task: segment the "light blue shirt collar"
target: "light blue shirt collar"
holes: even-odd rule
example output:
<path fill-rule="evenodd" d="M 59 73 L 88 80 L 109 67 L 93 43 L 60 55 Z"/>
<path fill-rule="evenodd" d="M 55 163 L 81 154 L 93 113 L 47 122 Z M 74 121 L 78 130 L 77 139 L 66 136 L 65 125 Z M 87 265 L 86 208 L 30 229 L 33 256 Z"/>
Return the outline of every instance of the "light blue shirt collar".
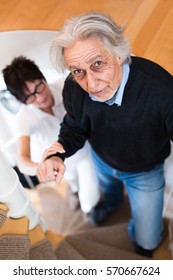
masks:
<path fill-rule="evenodd" d="M 129 64 L 124 64 L 123 67 L 122 81 L 117 91 L 114 95 L 110 100 L 104 101 L 101 100 L 101 101 L 97 99 L 93 96 L 90 93 L 89 96 L 93 101 L 102 102 L 102 103 L 104 102 L 109 105 L 111 106 L 111 105 L 115 104 L 119 106 L 121 106 L 124 92 L 124 89 L 128 79 L 130 70 Z"/>

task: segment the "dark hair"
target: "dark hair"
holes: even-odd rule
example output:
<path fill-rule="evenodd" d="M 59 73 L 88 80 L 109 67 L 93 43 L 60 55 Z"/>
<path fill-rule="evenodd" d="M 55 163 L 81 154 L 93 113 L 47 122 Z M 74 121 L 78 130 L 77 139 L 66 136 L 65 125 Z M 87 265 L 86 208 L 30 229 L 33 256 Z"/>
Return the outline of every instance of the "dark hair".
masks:
<path fill-rule="evenodd" d="M 43 74 L 35 63 L 35 62 L 23 56 L 20 56 L 13 59 L 10 65 L 7 65 L 2 71 L 5 83 L 7 87 L 7 90 L 20 101 L 24 103 L 25 95 L 24 90 L 26 81 L 30 81 L 31 82 L 38 79 L 39 80 L 46 80 Z"/>

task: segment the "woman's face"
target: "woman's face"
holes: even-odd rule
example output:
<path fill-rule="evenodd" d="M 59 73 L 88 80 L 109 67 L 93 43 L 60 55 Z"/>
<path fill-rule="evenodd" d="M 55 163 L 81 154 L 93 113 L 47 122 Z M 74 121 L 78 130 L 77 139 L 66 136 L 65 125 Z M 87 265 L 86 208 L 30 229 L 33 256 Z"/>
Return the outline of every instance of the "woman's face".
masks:
<path fill-rule="evenodd" d="M 70 70 L 77 83 L 87 92 L 94 96 L 97 100 L 104 101 L 111 99 L 117 90 L 121 82 L 122 78 L 122 61 L 120 58 L 113 56 L 104 45 L 101 40 L 97 37 L 91 37 L 84 40 L 76 40 L 74 44 L 64 50 L 65 59 Z"/>
<path fill-rule="evenodd" d="M 25 101 L 26 104 L 32 104 L 41 109 L 47 109 L 53 106 L 53 100 L 50 89 L 49 88 L 47 84 L 44 80 L 34 80 L 33 82 L 29 81 L 28 80 L 25 84 L 26 86 L 24 90 L 25 96 L 26 96 Z"/>

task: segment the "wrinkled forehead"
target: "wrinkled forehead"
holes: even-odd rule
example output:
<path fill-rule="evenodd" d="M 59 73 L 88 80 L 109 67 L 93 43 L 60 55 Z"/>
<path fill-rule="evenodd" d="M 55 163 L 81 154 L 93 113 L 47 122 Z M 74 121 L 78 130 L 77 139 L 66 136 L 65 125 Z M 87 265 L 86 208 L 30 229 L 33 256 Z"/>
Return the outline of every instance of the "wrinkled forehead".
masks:
<path fill-rule="evenodd" d="M 67 64 L 69 68 L 77 68 L 82 64 L 91 64 L 96 60 L 105 58 L 105 56 L 111 55 L 103 43 L 100 39 L 96 37 L 92 37 L 84 40 L 77 40 L 69 47 L 64 49 L 64 56 Z"/>

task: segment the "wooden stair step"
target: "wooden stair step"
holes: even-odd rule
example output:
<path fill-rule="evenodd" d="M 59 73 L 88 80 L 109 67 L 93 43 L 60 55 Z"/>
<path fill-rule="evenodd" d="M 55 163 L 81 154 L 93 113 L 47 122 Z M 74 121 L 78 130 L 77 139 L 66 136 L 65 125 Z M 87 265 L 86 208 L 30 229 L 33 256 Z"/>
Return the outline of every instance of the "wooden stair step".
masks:
<path fill-rule="evenodd" d="M 56 255 L 57 260 L 85 260 L 85 259 L 76 248 L 75 248 L 65 240 L 61 241 L 58 245 L 58 247 L 54 250 L 54 254 Z"/>
<path fill-rule="evenodd" d="M 63 220 L 63 212 L 65 209 L 64 202 L 64 198 L 52 187 L 51 187 L 45 186 L 47 187 L 42 187 L 38 189 L 31 190 L 31 194 L 34 192 L 38 198 L 39 201 L 35 202 L 34 204 L 41 215 L 45 221 L 46 225 L 46 227 L 56 233 L 61 233 L 61 231 Z M 31 202 L 32 200 L 32 195 L 31 197 Z"/>
<path fill-rule="evenodd" d="M 103 245 L 115 247 L 129 252 L 133 252 L 134 248 L 133 244 L 128 235 L 128 225 L 129 224 L 125 223 L 123 224 L 106 227 L 97 227 L 97 228 L 80 231 L 72 234 L 70 235 L 73 236 L 78 237 L 83 239 L 92 241 Z"/>
<path fill-rule="evenodd" d="M 9 210 L 7 206 L 8 205 L 6 205 L 2 203 L 0 203 L 0 229 L 2 227 L 7 217 L 8 210 Z"/>
<path fill-rule="evenodd" d="M 78 236 L 72 235 L 74 236 L 68 236 L 66 237 L 66 241 L 86 259 L 89 260 L 128 260 L 130 259 L 135 260 L 139 259 L 140 260 L 147 259 L 143 257 L 134 253 L 128 252 L 124 250 L 119 249 L 115 247 L 115 248 L 98 243 L 94 241 L 88 240 L 81 238 Z"/>
<path fill-rule="evenodd" d="M 79 209 L 77 210 L 76 210 L 67 222 L 64 228 L 63 234 L 65 234 L 65 235 L 70 233 L 74 231 L 72 230 L 79 226 L 79 224 L 83 223 L 82 214 L 81 210 Z"/>
<path fill-rule="evenodd" d="M 130 208 L 128 199 L 127 195 L 125 195 L 123 203 L 109 215 L 106 219 L 99 227 L 103 227 L 110 226 L 123 223 L 127 223 L 130 219 Z M 80 223 L 80 221 L 79 220 L 78 224 L 74 225 L 72 230 L 71 233 L 73 233 L 84 230 L 92 229 L 97 227 L 92 225 L 90 222 L 89 218 L 84 222 L 82 218 Z"/>

